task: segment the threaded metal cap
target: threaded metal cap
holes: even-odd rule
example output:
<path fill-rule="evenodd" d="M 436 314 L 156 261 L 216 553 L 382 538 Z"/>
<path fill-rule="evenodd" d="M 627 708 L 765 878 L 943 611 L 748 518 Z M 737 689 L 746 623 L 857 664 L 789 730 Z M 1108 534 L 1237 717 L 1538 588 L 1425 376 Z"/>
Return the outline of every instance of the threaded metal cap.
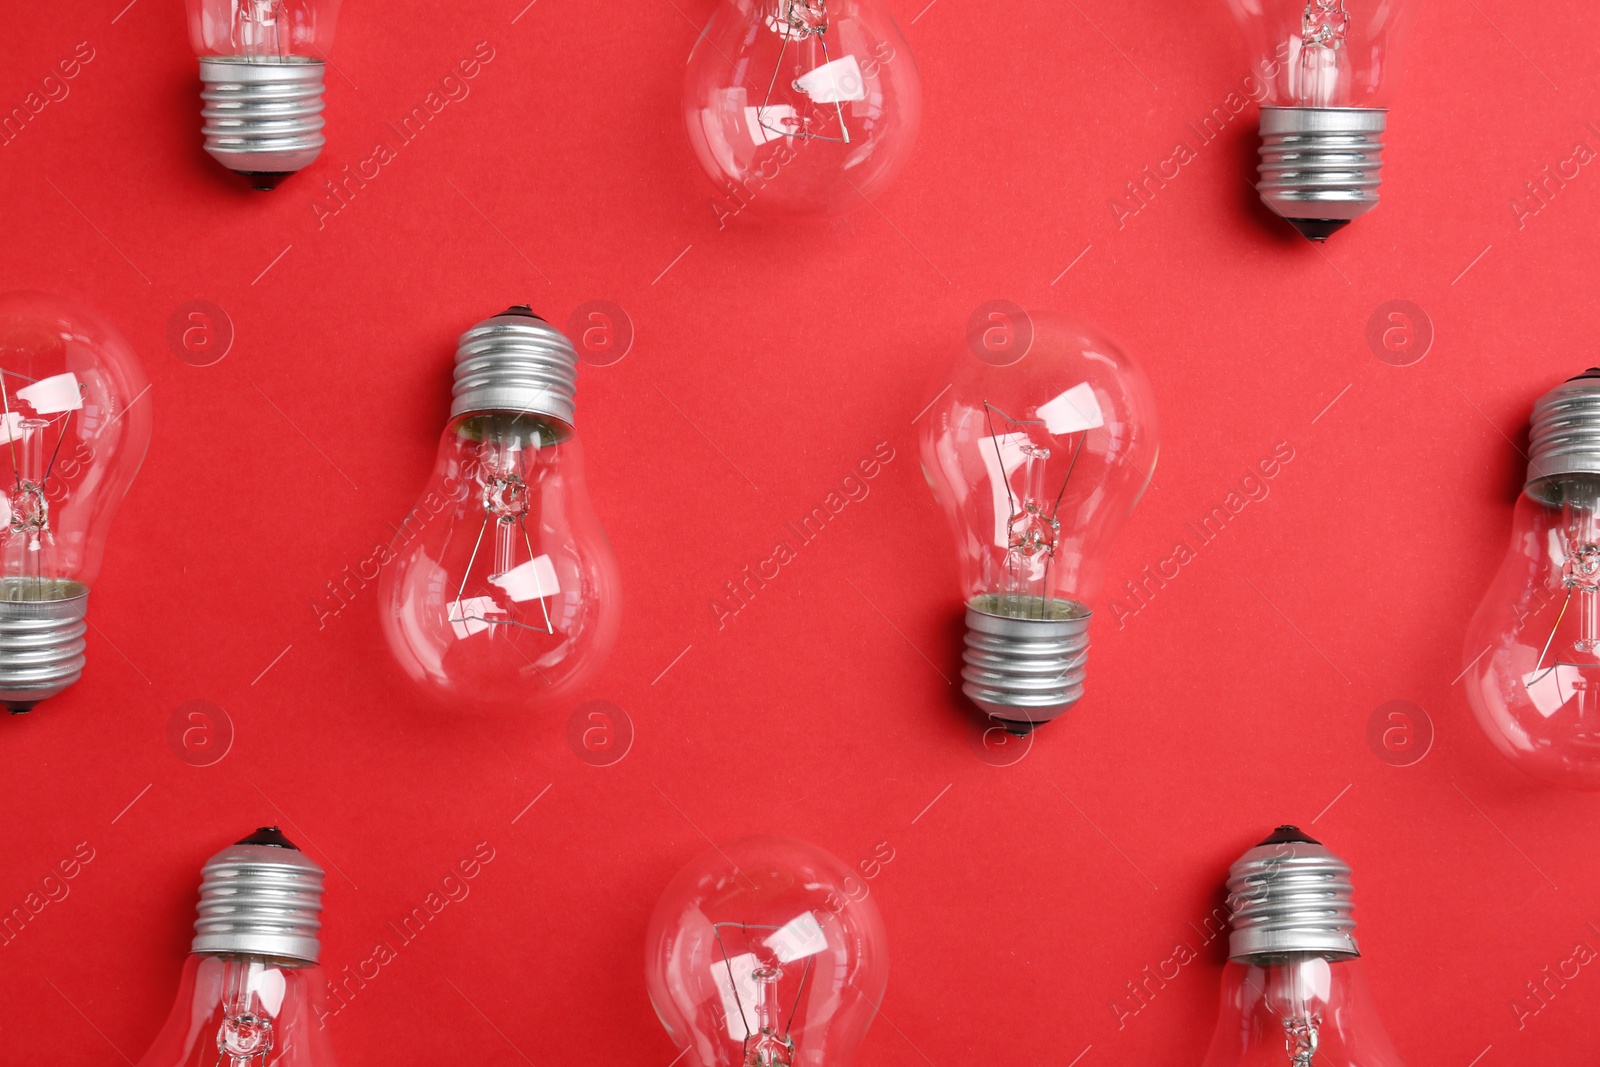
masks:
<path fill-rule="evenodd" d="M 324 63 L 299 57 L 270 60 L 250 59 L 243 57 L 201 58 L 200 62 L 205 150 L 225 166 L 250 178 L 258 189 L 271 189 L 288 175 L 305 167 L 317 158 L 324 144 Z"/>
<path fill-rule="evenodd" d="M 482 322 L 461 336 L 457 351 L 451 417 L 472 412 L 506 412 L 545 415 L 570 425 L 573 420 L 578 357 L 568 338 L 525 306 L 521 304 Z"/>
<path fill-rule="evenodd" d="M 1261 139 L 1258 190 L 1263 201 L 1313 241 L 1320 241 L 1377 205 L 1386 110 L 1373 108 L 1263 107 L 1260 113 Z"/>
<path fill-rule="evenodd" d="M 1600 476 L 1600 368 L 1592 368 L 1544 394 L 1535 404 L 1530 428 L 1529 461 L 1525 490 L 1536 499 L 1549 503 L 1559 502 L 1559 492 L 1550 480 L 1572 475 Z"/>
<path fill-rule="evenodd" d="M 1230 959 L 1248 963 L 1289 953 L 1312 953 L 1331 959 L 1349 959 L 1360 955 L 1353 933 L 1351 868 L 1325 847 L 1293 826 L 1281 826 L 1261 844 L 1249 850 L 1231 866 L 1227 883 L 1232 928 L 1229 941 Z"/>
<path fill-rule="evenodd" d="M 316 963 L 319 953 L 319 915 L 322 908 L 323 870 L 301 852 L 275 827 L 266 827 L 213 856 L 204 865 L 192 952 L 210 954 L 242 954 L 291 958 Z"/>
<path fill-rule="evenodd" d="M 61 579 L 0 579 L 0 701 L 13 713 L 29 712 L 36 703 L 59 694 L 80 679 L 86 661 L 86 618 L 88 587 L 80 582 Z"/>
<path fill-rule="evenodd" d="M 1035 725 L 1055 719 L 1080 700 L 1084 683 L 1090 613 L 1084 605 L 1068 600 L 997 594 L 974 596 L 967 608 L 962 692 L 992 719 L 1012 733 L 1027 734 Z"/>

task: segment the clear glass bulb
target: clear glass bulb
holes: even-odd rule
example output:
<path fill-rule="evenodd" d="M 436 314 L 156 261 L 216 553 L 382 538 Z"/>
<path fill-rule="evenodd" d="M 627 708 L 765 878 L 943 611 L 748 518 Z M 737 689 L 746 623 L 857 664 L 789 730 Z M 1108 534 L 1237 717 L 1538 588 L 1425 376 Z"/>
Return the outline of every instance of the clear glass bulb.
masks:
<path fill-rule="evenodd" d="M 920 79 L 908 46 L 888 11 L 876 0 L 723 0 L 692 50 L 685 79 L 683 108 L 690 141 L 699 163 L 728 202 L 718 211 L 725 216 L 746 211 L 772 217 L 835 217 L 855 210 L 880 193 L 902 169 L 914 144 L 921 113 Z"/>
<path fill-rule="evenodd" d="M 445 430 L 432 475 L 419 503 L 400 524 L 380 587 L 382 622 L 391 650 L 407 675 L 447 706 L 507 710 L 559 700 L 592 677 L 611 649 L 620 621 L 619 584 L 610 545 L 590 503 L 583 475 L 582 449 L 572 426 L 577 357 L 569 339 L 521 304 L 479 324 L 462 336 L 457 353 L 454 413 Z"/>
<path fill-rule="evenodd" d="M 881 1002 L 887 979 L 886 934 L 867 885 L 834 856 L 801 841 L 757 836 L 705 852 L 675 877 L 661 897 L 650 924 L 646 944 L 646 980 L 657 1015 L 691 1067 L 849 1067 Z"/>
<path fill-rule="evenodd" d="M 1143 374 L 1115 344 L 1090 328 L 1056 315 L 1017 312 L 975 329 L 968 346 L 934 388 L 944 388 L 920 421 L 923 471 L 954 535 L 969 626 L 965 692 L 991 715 L 1008 724 L 1044 721 L 1068 707 L 1081 687 L 1083 644 L 1063 651 L 1068 660 L 1046 676 L 1039 676 L 1027 650 L 1039 628 L 1015 627 L 978 638 L 972 628 L 976 615 L 1085 628 L 1103 587 L 1111 542 L 1150 481 L 1159 450 L 1155 405 Z M 978 695 L 976 672 L 989 674 L 986 695 Z M 1009 635 L 1023 644 L 1009 649 L 998 644 Z"/>
<path fill-rule="evenodd" d="M 518 708 L 560 699 L 588 678 L 610 650 L 618 628 L 615 562 L 584 485 L 581 447 L 571 427 L 551 418 L 499 412 L 470 414 L 452 420 L 444 434 L 433 475 L 416 509 L 398 536 L 395 561 L 387 568 L 382 586 L 383 622 L 390 646 L 408 675 L 440 700 L 455 707 Z"/>
<path fill-rule="evenodd" d="M 85 597 L 101 566 L 112 518 L 144 459 L 152 430 L 152 407 L 143 370 L 127 341 L 99 316 L 58 297 L 35 293 L 0 295 L 0 464 L 9 465 L 11 476 L 0 480 L 0 638 L 0 699 L 14 711 L 23 711 L 74 682 L 82 670 Z"/>
<path fill-rule="evenodd" d="M 172 1013 L 154 1043 L 138 1063 L 138 1067 L 332 1067 L 336 1062 L 329 1044 L 327 1027 L 318 1023 L 324 1013 L 325 978 L 319 966 L 301 961 L 254 955 L 217 955 L 197 953 L 188 956 Z"/>
<path fill-rule="evenodd" d="M 1521 769 L 1550 783 L 1600 790 L 1600 474 L 1571 474 L 1532 484 L 1517 501 L 1509 551 L 1469 627 L 1464 649 L 1466 692 L 1478 722 L 1498 750 Z M 1593 708 L 1587 695 L 1592 689 L 1597 695 Z"/>
<path fill-rule="evenodd" d="M 1314 953 L 1288 953 L 1269 963 L 1228 962 L 1224 971 L 1219 1022 L 1202 1067 L 1403 1067 L 1380 1021 L 1360 959 L 1332 960 Z"/>
<path fill-rule="evenodd" d="M 237 57 L 253 60 L 281 60 L 293 57 L 319 59 L 331 48 L 341 0 L 187 0 L 188 22 L 191 43 L 198 56 Z"/>
<path fill-rule="evenodd" d="M 1240 27 L 1256 73 L 1261 77 L 1266 103 L 1286 107 L 1386 107 L 1396 81 L 1395 54 L 1411 20 L 1412 0 L 1226 0 Z"/>

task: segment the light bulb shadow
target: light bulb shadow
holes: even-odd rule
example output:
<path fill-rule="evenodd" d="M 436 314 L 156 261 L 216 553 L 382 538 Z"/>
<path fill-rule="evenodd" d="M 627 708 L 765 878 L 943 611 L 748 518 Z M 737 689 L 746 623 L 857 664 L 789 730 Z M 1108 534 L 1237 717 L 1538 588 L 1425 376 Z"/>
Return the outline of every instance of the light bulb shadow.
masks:
<path fill-rule="evenodd" d="M 1220 135 L 1224 150 L 1230 158 L 1236 160 L 1236 172 L 1242 176 L 1234 205 L 1248 220 L 1249 226 L 1261 236 L 1271 239 L 1273 244 L 1281 248 L 1302 248 L 1309 242 L 1284 218 L 1271 209 L 1262 199 L 1256 185 L 1257 167 L 1260 162 L 1259 147 L 1260 141 L 1254 121 L 1247 122 L 1242 120 L 1234 123 Z M 1248 114 L 1256 114 L 1253 108 Z"/>
<path fill-rule="evenodd" d="M 999 729 L 1012 736 L 1030 738 L 1042 721 L 1031 728 L 1019 723 L 1015 729 L 999 723 L 971 701 L 963 692 L 963 680 L 959 672 L 952 676 L 947 666 L 940 669 L 947 683 L 937 707 L 943 718 L 958 725 L 963 731 L 975 737 L 979 746 L 983 747 L 992 730 Z M 962 607 L 946 612 L 933 662 L 943 664 L 960 664 L 965 646 L 964 638 L 967 632 L 966 609 Z"/>

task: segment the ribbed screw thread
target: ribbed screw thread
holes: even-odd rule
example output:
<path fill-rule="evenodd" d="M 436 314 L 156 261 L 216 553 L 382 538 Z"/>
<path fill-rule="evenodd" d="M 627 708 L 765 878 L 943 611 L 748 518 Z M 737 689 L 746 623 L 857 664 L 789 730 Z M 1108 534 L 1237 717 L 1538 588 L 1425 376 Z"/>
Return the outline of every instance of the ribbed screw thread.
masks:
<path fill-rule="evenodd" d="M 274 828 L 265 828 L 216 854 L 204 864 L 192 952 L 200 953 L 272 956 L 316 963 L 320 949 L 318 938 L 324 883 L 323 869 L 297 849 Z"/>
<path fill-rule="evenodd" d="M 1354 938 L 1351 869 L 1327 848 L 1291 826 L 1284 826 L 1232 864 L 1227 882 L 1228 900 L 1232 915 L 1229 946 L 1231 959 L 1250 962 L 1292 953 L 1318 954 L 1336 960 L 1360 955 Z"/>
<path fill-rule="evenodd" d="M 578 356 L 568 337 L 524 306 L 516 306 L 471 328 L 458 341 L 451 417 L 471 412 L 505 412 L 548 416 L 571 426 L 574 414 Z"/>
<path fill-rule="evenodd" d="M 1089 610 L 1072 601 L 988 594 L 972 598 L 967 609 L 962 692 L 992 719 L 1014 732 L 1025 733 L 1034 726 L 1054 719 L 1073 706 L 1082 696 L 1087 658 Z"/>
<path fill-rule="evenodd" d="M 1593 368 L 1548 392 L 1536 402 L 1531 421 L 1529 437 L 1529 462 L 1525 489 L 1538 499 L 1553 503 L 1559 500 L 1559 491 L 1551 481 L 1573 476 L 1600 476 L 1600 368 Z"/>

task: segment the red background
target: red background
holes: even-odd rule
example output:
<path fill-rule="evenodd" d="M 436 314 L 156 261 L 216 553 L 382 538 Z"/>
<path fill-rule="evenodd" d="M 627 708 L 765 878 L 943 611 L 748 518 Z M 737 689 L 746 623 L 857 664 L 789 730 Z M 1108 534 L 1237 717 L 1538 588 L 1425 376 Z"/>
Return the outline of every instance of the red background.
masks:
<path fill-rule="evenodd" d="M 1211 1034 L 1222 951 L 1193 932 L 1220 900 L 1226 864 L 1279 820 L 1308 826 L 1355 866 L 1359 933 L 1389 1029 L 1411 1064 L 1525 1064 L 1591 1053 L 1600 979 L 1585 969 L 1519 1028 L 1514 1002 L 1540 971 L 1599 941 L 1593 798 L 1524 779 L 1481 738 L 1457 685 L 1463 627 L 1504 550 L 1532 400 L 1592 361 L 1598 177 L 1585 167 L 1531 217 L 1509 206 L 1541 172 L 1600 142 L 1600 77 L 1578 2 L 1434 4 L 1421 17 L 1391 122 L 1381 208 L 1316 250 L 1254 203 L 1252 108 L 1120 227 L 1109 201 L 1239 85 L 1246 69 L 1222 3 L 893 0 L 926 85 L 924 130 L 908 170 L 873 207 L 832 225 L 718 227 L 677 117 L 682 63 L 712 6 L 704 0 L 481 2 L 348 2 L 332 60 L 324 157 L 271 195 L 249 193 L 201 152 L 195 67 L 176 0 L 69 4 L 9 4 L 0 16 L 0 105 L 8 111 L 83 40 L 96 56 L 0 155 L 0 287 L 55 290 L 99 309 L 135 343 L 154 383 L 157 429 L 92 598 L 89 671 L 71 692 L 0 726 L 0 909 L 16 907 L 82 841 L 95 859 L 0 954 L 0 1063 L 78 1065 L 136 1061 L 166 1015 L 189 938 L 200 863 L 257 824 L 276 822 L 329 869 L 324 956 L 333 970 L 359 960 L 480 841 L 496 850 L 480 877 L 331 1024 L 343 1064 L 621 1062 L 666 1067 L 675 1052 L 653 1018 L 640 969 L 643 927 L 668 878 L 708 843 L 762 831 L 806 837 L 855 864 L 887 841 L 895 858 L 868 882 L 892 936 L 890 987 L 862 1063 L 1197 1063 Z M 994 298 L 1079 314 L 1121 340 L 1149 372 L 1164 420 L 1161 466 L 1111 561 L 1114 587 L 1156 561 L 1280 441 L 1296 455 L 1256 502 L 1120 630 L 1103 609 L 1094 629 L 1089 696 L 1010 767 L 984 761 L 955 688 L 960 630 L 953 553 L 918 469 L 914 421 L 975 306 Z M 625 360 L 581 371 L 578 414 L 596 505 L 620 558 L 627 603 L 617 652 L 586 696 L 625 708 L 637 737 L 621 763 L 592 767 L 566 741 L 570 706 L 521 720 L 445 716 L 426 707 L 390 666 L 369 588 L 321 629 L 312 603 L 383 541 L 420 492 L 445 418 L 453 339 L 478 319 L 525 300 L 558 323 L 591 298 L 623 306 L 638 332 Z M 896 456 L 856 502 L 722 630 L 709 602 L 884 440 Z M 481 41 L 496 58 L 347 208 L 319 229 L 312 205 L 326 179 L 356 161 Z M 168 318 L 197 297 L 224 308 L 237 337 L 220 363 L 195 368 L 168 350 Z M 1366 341 L 1369 317 L 1397 297 L 1424 308 L 1437 336 L 1420 363 L 1389 366 Z M 168 721 L 192 699 L 220 705 L 237 734 L 225 759 L 196 768 L 168 747 Z M 1391 699 L 1419 704 L 1437 735 L 1421 762 L 1395 767 L 1367 743 L 1368 718 Z M 1183 940 L 1201 955 L 1122 1024 L 1112 1002 Z"/>

